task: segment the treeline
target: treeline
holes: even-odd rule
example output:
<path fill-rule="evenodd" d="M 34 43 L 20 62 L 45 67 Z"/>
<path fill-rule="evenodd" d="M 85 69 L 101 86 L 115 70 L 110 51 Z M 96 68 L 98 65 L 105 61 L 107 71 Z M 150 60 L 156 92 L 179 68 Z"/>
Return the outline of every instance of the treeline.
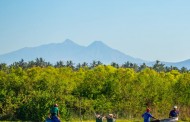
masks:
<path fill-rule="evenodd" d="M 54 64 L 50 63 L 51 62 L 47 62 L 42 58 L 36 58 L 35 61 L 31 60 L 33 61 L 25 62 L 22 58 L 20 61 L 16 62 L 13 63 L 8 66 L 7 65 L 6 63 L 0 63 L 0 69 L 3 69 L 4 67 L 10 67 L 8 68 L 15 67 L 22 67 L 24 69 L 34 67 L 46 67 L 51 66 L 56 68 L 63 67 L 69 67 L 73 69 L 74 70 L 80 69 L 81 67 L 92 68 L 93 68 L 99 65 L 106 65 L 99 61 L 93 61 L 93 62 L 89 64 L 86 62 L 76 64 L 70 60 L 70 61 L 63 62 L 65 61 L 59 61 Z M 170 72 L 172 70 L 176 70 L 180 72 L 181 73 L 190 72 L 190 69 L 188 69 L 185 67 L 177 68 L 179 67 L 173 66 L 166 66 L 158 60 L 156 60 L 155 64 L 154 64 L 151 66 L 146 65 L 146 63 L 139 65 L 135 63 L 128 62 L 128 61 L 122 64 L 121 65 L 115 62 L 112 62 L 110 65 L 116 68 L 130 68 L 134 69 L 135 72 L 138 72 L 146 68 L 150 68 L 153 69 L 158 72 Z"/>
<path fill-rule="evenodd" d="M 47 117 L 50 108 L 54 103 L 58 103 L 62 120 L 70 120 L 74 118 L 91 119 L 94 117 L 94 112 L 105 114 L 112 113 L 116 114 L 120 118 L 132 119 L 133 118 L 141 118 L 141 115 L 145 110 L 148 105 L 156 117 L 161 118 L 167 118 L 169 112 L 175 104 L 180 110 L 180 119 L 188 119 L 190 114 L 190 72 L 188 69 L 184 68 L 179 69 L 175 67 L 166 67 L 158 61 L 151 67 L 144 65 L 139 66 L 135 64 L 127 62 L 120 66 L 116 62 L 109 65 L 105 65 L 98 61 L 95 61 L 90 64 L 84 63 L 76 65 L 76 67 L 72 61 L 67 61 L 65 64 L 61 61 L 53 65 L 45 61 L 41 58 L 34 60 L 36 61 L 25 62 L 22 60 L 9 65 L 2 63 L 0 65 L 0 120 L 23 120 L 42 121 Z"/>

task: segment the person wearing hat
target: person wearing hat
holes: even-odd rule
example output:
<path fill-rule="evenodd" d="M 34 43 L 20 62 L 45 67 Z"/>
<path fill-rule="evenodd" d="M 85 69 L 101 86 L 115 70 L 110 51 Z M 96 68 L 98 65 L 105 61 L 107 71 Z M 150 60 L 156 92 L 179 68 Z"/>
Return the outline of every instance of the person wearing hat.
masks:
<path fill-rule="evenodd" d="M 174 105 L 173 110 L 171 110 L 169 114 L 169 118 L 176 118 L 174 119 L 178 120 L 179 112 L 177 109 L 177 106 L 175 106 Z"/>
<path fill-rule="evenodd" d="M 151 115 L 149 107 L 148 109 L 147 107 L 146 112 L 141 116 L 144 118 L 144 122 L 150 122 L 150 118 L 157 119 Z"/>

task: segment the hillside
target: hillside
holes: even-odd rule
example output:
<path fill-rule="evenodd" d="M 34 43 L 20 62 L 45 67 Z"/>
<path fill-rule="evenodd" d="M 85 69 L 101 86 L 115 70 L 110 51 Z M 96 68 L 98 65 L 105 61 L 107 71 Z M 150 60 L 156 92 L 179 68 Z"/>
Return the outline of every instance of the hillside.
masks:
<path fill-rule="evenodd" d="M 92 61 L 100 61 L 104 64 L 109 64 L 113 62 L 115 62 L 119 64 L 122 64 L 128 61 L 132 63 L 137 63 L 135 64 L 142 65 L 140 64 L 145 63 L 150 66 L 151 66 L 156 62 L 156 58 L 154 62 L 146 61 L 142 59 L 132 57 L 121 52 L 108 46 L 101 41 L 95 41 L 89 45 L 87 46 L 82 46 L 68 39 L 61 43 L 55 43 L 43 45 L 35 47 L 26 47 L 6 54 L 0 55 L 0 63 L 4 63 L 11 64 L 14 62 L 19 61 L 24 58 L 24 61 L 31 61 L 36 59 L 37 58 L 42 58 L 46 61 L 54 64 L 58 61 L 66 61 L 70 60 L 74 62 L 76 64 L 85 62 L 88 63 L 92 63 Z M 190 69 L 190 59 L 179 62 L 168 62 L 160 61 L 167 66 L 174 66 L 180 68 L 185 67 L 189 69 Z"/>

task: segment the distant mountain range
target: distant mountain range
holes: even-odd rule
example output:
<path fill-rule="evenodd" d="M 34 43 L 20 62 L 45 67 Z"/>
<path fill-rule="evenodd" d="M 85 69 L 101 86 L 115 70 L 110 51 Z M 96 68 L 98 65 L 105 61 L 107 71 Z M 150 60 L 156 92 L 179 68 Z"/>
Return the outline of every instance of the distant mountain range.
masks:
<path fill-rule="evenodd" d="M 100 61 L 105 64 L 110 64 L 113 62 L 115 62 L 119 64 L 122 64 L 128 61 L 132 63 L 135 63 L 139 65 L 143 63 L 145 63 L 153 66 L 154 62 L 147 61 L 127 55 L 117 50 L 111 48 L 102 42 L 100 41 L 95 41 L 91 44 L 88 46 L 81 46 L 68 39 L 63 42 L 64 43 L 51 44 L 43 45 L 36 47 L 26 47 L 6 54 L 0 55 L 0 63 L 4 63 L 11 64 L 14 62 L 19 61 L 24 58 L 24 61 L 31 61 L 36 59 L 37 58 L 42 58 L 46 61 L 51 63 L 55 63 L 58 61 L 67 61 L 71 60 L 72 61 L 76 64 L 85 62 L 87 63 L 91 63 L 94 61 Z M 169 62 L 161 62 L 163 63 L 167 66 L 175 66 L 179 68 L 183 67 L 190 68 L 190 59 L 180 62 L 173 63 Z"/>

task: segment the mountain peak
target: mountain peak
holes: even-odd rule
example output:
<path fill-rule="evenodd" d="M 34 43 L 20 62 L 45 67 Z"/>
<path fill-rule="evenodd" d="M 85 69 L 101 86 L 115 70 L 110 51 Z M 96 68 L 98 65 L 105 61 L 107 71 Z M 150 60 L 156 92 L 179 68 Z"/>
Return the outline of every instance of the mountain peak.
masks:
<path fill-rule="evenodd" d="M 76 44 L 76 43 L 69 39 L 66 39 L 63 43 L 67 45 L 71 45 Z"/>
<path fill-rule="evenodd" d="M 10 64 L 20 60 L 20 59 L 24 59 L 26 61 L 31 61 L 39 57 L 41 57 L 47 61 L 52 63 L 56 63 L 58 61 L 63 60 L 65 61 L 70 60 L 76 63 L 80 63 L 85 62 L 90 63 L 94 60 L 100 61 L 105 64 L 110 64 L 111 62 L 115 62 L 120 64 L 128 61 L 132 63 L 142 64 L 143 62 L 148 63 L 148 66 L 152 65 L 152 62 L 145 61 L 140 59 L 134 58 L 123 53 L 117 50 L 110 47 L 103 42 L 101 41 L 96 41 L 92 42 L 89 46 L 81 46 L 69 39 L 66 39 L 64 42 L 60 43 L 53 43 L 45 45 L 43 45 L 35 47 L 25 48 L 13 52 L 7 53 L 9 54 L 0 55 L 0 63 L 5 63 Z M 167 64 L 164 66 L 175 66 L 181 68 L 181 67 L 185 67 L 190 68 L 189 61 L 190 63 L 190 59 L 180 62 L 172 63 L 168 62 L 164 63 Z"/>
<path fill-rule="evenodd" d="M 79 47 L 77 46 L 84 47 L 79 45 L 73 41 L 69 39 L 67 39 L 61 44 L 64 45 L 66 47 L 74 47 L 72 46 L 77 47 Z"/>
<path fill-rule="evenodd" d="M 95 41 L 88 46 L 89 47 L 99 47 L 97 48 L 104 47 L 109 47 L 101 41 Z"/>

